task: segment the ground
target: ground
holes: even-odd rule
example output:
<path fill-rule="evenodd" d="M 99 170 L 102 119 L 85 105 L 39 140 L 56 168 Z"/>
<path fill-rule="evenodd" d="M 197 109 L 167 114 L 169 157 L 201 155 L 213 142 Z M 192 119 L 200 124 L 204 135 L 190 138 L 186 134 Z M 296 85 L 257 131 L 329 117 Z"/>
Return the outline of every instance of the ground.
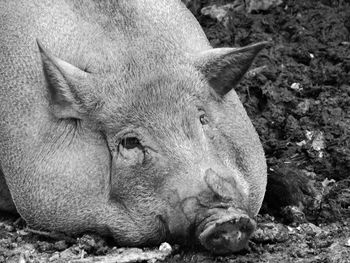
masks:
<path fill-rule="evenodd" d="M 258 132 L 265 149 L 268 165 L 268 184 L 266 196 L 258 220 L 259 226 L 246 251 L 229 257 L 215 257 L 197 248 L 172 247 L 172 253 L 164 262 L 350 262 L 350 0 L 285 0 L 279 6 L 247 13 L 234 1 L 215 0 L 185 1 L 198 19 L 213 46 L 242 46 L 261 41 L 271 41 L 270 46 L 262 52 L 245 78 L 236 89 Z M 70 260 L 77 262 L 115 262 L 116 256 L 123 256 L 127 260 L 136 255 L 152 258 L 162 257 L 170 252 L 170 247 L 144 251 L 113 248 L 97 237 L 86 235 L 77 239 L 31 232 L 22 221 L 14 217 L 3 216 L 0 220 L 0 262 L 66 262 Z"/>

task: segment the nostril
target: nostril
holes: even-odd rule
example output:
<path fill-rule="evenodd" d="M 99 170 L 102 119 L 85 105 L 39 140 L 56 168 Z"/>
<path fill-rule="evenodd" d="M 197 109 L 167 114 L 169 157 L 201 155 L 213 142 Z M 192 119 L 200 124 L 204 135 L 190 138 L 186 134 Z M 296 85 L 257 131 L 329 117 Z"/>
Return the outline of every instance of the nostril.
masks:
<path fill-rule="evenodd" d="M 240 241 L 242 236 L 242 235 L 241 231 L 238 231 L 237 234 L 237 240 Z"/>

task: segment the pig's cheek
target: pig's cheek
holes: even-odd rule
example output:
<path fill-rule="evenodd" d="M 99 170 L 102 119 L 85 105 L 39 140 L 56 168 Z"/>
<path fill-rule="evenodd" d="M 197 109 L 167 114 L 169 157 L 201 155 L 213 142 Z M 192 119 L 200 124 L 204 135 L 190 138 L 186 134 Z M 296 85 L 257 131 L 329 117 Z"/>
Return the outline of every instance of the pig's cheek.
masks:
<path fill-rule="evenodd" d="M 190 219 L 185 213 L 183 207 L 183 201 L 181 201 L 177 190 L 173 189 L 168 189 L 163 192 L 163 198 L 167 205 L 167 210 L 165 220 L 172 238 L 177 241 L 181 241 L 187 239 L 187 230 L 191 224 Z"/>
<path fill-rule="evenodd" d="M 173 241 L 180 242 L 188 242 L 191 235 L 191 230 L 198 220 L 203 220 L 199 217 L 204 213 L 205 208 L 201 205 L 198 198 L 193 196 L 185 198 L 180 198 L 178 191 L 174 189 L 169 189 L 166 191 L 166 201 L 168 209 L 167 210 L 166 221 L 168 229 Z"/>

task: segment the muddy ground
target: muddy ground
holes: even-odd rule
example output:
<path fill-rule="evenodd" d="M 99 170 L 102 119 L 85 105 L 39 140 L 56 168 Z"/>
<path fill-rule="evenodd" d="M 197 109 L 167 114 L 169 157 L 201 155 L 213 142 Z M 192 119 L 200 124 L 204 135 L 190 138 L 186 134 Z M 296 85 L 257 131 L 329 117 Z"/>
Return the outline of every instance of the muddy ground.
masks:
<path fill-rule="evenodd" d="M 242 46 L 265 40 L 271 41 L 271 46 L 263 51 L 246 77 L 236 89 L 263 142 L 269 169 L 268 185 L 263 207 L 259 216 L 259 228 L 249 245 L 248 249 L 237 255 L 226 257 L 215 257 L 197 248 L 181 248 L 175 245 L 165 262 L 350 262 L 350 0 L 287 0 L 277 7 L 246 13 L 240 5 L 232 5 L 233 1 L 215 0 L 187 1 L 203 27 L 213 47 L 232 46 Z M 70 260 L 77 262 L 115 262 L 117 256 L 129 259 L 133 256 L 144 259 L 162 257 L 171 251 L 167 245 L 160 250 L 131 250 L 115 248 L 99 238 L 87 235 L 77 239 L 31 232 L 20 219 L 4 215 L 0 220 L 0 262 L 66 262 Z"/>

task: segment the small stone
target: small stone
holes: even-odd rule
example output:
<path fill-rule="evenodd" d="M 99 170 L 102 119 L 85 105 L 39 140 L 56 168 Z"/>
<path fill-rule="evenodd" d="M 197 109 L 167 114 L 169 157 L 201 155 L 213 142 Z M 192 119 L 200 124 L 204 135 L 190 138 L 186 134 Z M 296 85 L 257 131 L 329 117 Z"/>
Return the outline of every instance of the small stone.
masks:
<path fill-rule="evenodd" d="M 223 6 L 211 5 L 213 6 L 208 6 L 201 9 L 201 11 L 202 15 L 206 16 L 210 16 L 213 19 L 215 19 L 221 22 L 227 17 L 228 10 L 227 6 Z"/>
<path fill-rule="evenodd" d="M 50 262 L 54 261 L 60 258 L 60 256 L 58 252 L 55 252 L 49 259 Z"/>
<path fill-rule="evenodd" d="M 18 244 L 16 243 L 11 243 L 10 246 L 13 250 L 14 249 L 18 247 Z"/>
<path fill-rule="evenodd" d="M 78 243 L 79 247 L 80 248 L 84 250 L 88 253 L 91 253 L 96 249 L 97 245 L 96 241 L 95 241 L 94 237 L 93 237 L 89 235 L 83 235 L 82 237 L 78 239 Z"/>
<path fill-rule="evenodd" d="M 303 114 L 306 114 L 310 108 L 311 104 L 311 100 L 309 99 L 305 99 L 305 100 L 301 102 L 297 105 L 297 109 Z"/>
<path fill-rule="evenodd" d="M 49 251 L 53 249 L 53 245 L 51 243 L 43 241 L 38 241 L 38 250 L 41 252 L 45 252 Z"/>
<path fill-rule="evenodd" d="M 305 258 L 307 255 L 307 251 L 303 250 L 298 250 L 296 253 L 296 255 L 300 258 Z"/>
<path fill-rule="evenodd" d="M 26 261 L 23 254 L 21 254 L 19 258 L 18 263 L 26 263 Z"/>
<path fill-rule="evenodd" d="M 23 236 L 30 234 L 24 230 L 17 230 L 17 234 Z"/>
<path fill-rule="evenodd" d="M 159 248 L 160 251 L 166 253 L 166 254 L 170 254 L 172 252 L 172 248 L 171 245 L 165 242 L 161 244 Z"/>
<path fill-rule="evenodd" d="M 304 139 L 303 141 L 297 142 L 296 141 L 296 145 L 300 147 L 307 144 L 307 143 Z"/>
<path fill-rule="evenodd" d="M 332 245 L 332 242 L 328 240 L 317 240 L 316 239 L 315 244 L 318 249 L 323 248 L 327 248 Z"/>
<path fill-rule="evenodd" d="M 15 229 L 13 226 L 9 225 L 5 225 L 4 228 L 6 231 L 13 232 Z"/>
<path fill-rule="evenodd" d="M 59 251 L 63 251 L 63 250 L 67 249 L 68 246 L 67 245 L 65 241 L 63 240 L 59 241 L 58 241 L 54 244 L 54 248 Z"/>
<path fill-rule="evenodd" d="M 35 251 L 35 247 L 34 244 L 28 244 L 30 243 L 26 244 L 25 244 L 22 246 L 20 247 L 22 248 L 26 251 L 30 251 L 28 252 L 32 251 Z"/>
<path fill-rule="evenodd" d="M 91 253 L 99 255 L 105 254 L 108 250 L 108 247 L 104 239 L 97 235 L 86 235 L 88 234 L 84 235 L 80 238 L 78 240 L 78 244 L 79 248 L 84 250 L 89 254 Z"/>
<path fill-rule="evenodd" d="M 345 246 L 350 247 L 350 238 L 348 239 L 347 240 L 345 244 Z"/>
<path fill-rule="evenodd" d="M 280 211 L 286 220 L 293 223 L 303 223 L 307 221 L 305 215 L 301 209 L 301 208 L 296 206 L 290 205 L 286 206 Z"/>
<path fill-rule="evenodd" d="M 302 91 L 303 88 L 302 88 L 300 83 L 292 83 L 290 87 L 290 88 L 299 92 Z"/>
<path fill-rule="evenodd" d="M 320 132 L 315 133 L 314 137 L 313 135 L 312 148 L 316 151 L 320 151 L 324 149 L 325 148 L 325 144 L 324 140 L 325 141 L 323 132 L 319 131 Z"/>

